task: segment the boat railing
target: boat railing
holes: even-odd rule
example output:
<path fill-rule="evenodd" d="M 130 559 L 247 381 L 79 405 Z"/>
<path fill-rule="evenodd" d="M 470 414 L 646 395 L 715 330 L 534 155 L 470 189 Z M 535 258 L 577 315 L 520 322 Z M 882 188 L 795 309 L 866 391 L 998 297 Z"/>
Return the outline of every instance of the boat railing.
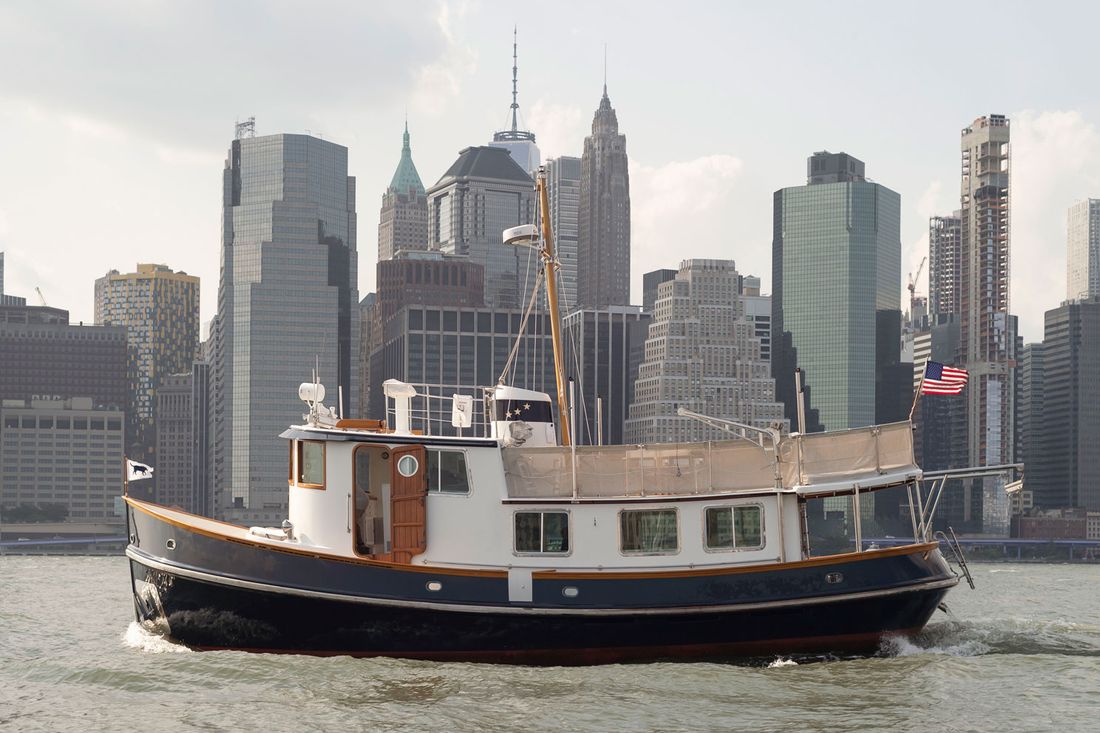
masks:
<path fill-rule="evenodd" d="M 416 395 L 410 398 L 409 407 L 409 423 L 411 429 L 424 435 L 482 437 L 487 437 L 490 433 L 490 429 L 484 397 L 484 388 L 468 385 L 433 383 L 407 383 L 416 390 Z M 467 428 L 457 428 L 452 423 L 453 396 L 457 394 L 472 396 L 472 407 L 471 426 Z M 390 425 L 396 424 L 396 407 L 393 400 L 386 398 L 386 412 L 387 420 Z"/>
<path fill-rule="evenodd" d="M 784 487 L 808 487 L 825 484 L 863 482 L 875 483 L 875 479 L 884 476 L 918 471 L 913 450 L 913 436 L 911 423 L 907 421 L 838 431 L 788 435 L 780 441 L 779 458 Z"/>
<path fill-rule="evenodd" d="M 543 447 L 537 448 L 509 447 L 502 451 L 509 498 L 550 498 L 655 497 L 797 489 L 802 494 L 859 492 L 903 481 L 920 475 L 913 458 L 912 432 L 908 422 L 834 432 L 780 437 L 774 449 L 766 441 L 738 440 L 615 446 Z"/>

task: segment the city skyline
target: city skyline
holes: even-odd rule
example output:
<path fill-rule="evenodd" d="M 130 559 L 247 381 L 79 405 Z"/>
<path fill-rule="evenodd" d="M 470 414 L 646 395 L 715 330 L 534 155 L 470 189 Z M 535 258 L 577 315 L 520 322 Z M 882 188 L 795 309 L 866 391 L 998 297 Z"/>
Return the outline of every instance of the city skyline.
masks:
<path fill-rule="evenodd" d="M 440 4 L 399 14 L 376 8 L 331 10 L 340 23 L 342 71 L 321 82 L 278 57 L 279 38 L 317 21 L 269 13 L 267 33 L 234 52 L 222 32 L 242 21 L 240 10 L 220 7 L 189 15 L 151 8 L 141 19 L 109 8 L 74 9 L 69 20 L 89 30 L 55 55 L 42 47 L 60 28 L 51 14 L 29 5 L 5 9 L 5 55 L 51 59 L 31 70 L 9 62 L 0 122 L 10 133 L 0 147 L 13 172 L 0 186 L 0 249 L 7 251 L 7 292 L 27 296 L 37 286 L 78 320 L 92 320 L 91 279 L 103 269 L 101 260 L 163 262 L 213 282 L 217 274 L 218 204 L 215 189 L 227 130 L 234 119 L 256 115 L 260 135 L 310 130 L 349 148 L 349 172 L 359 178 L 360 226 L 375 232 L 378 200 L 393 172 L 393 144 L 407 107 L 423 180 L 434 183 L 460 148 L 480 143 L 508 124 L 513 24 L 520 27 L 523 126 L 537 134 L 544 158 L 579 154 L 592 104 L 599 95 L 604 42 L 609 46 L 608 83 L 631 136 L 632 222 L 632 302 L 641 302 L 641 272 L 675 264 L 664 253 L 672 246 L 693 257 L 735 257 L 748 271 L 770 272 L 768 195 L 788 182 L 782 174 L 815 149 L 855 150 L 902 195 L 903 278 L 926 252 L 928 216 L 953 211 L 959 121 L 1001 112 L 1013 119 L 1013 312 L 1019 313 L 1025 342 L 1042 336 L 1042 312 L 1058 305 L 1065 274 L 1065 212 L 1074 202 L 1100 192 L 1100 105 L 1088 95 L 1085 22 L 1066 28 L 1055 13 L 1033 13 L 1026 5 L 1004 9 L 1002 32 L 1027 52 L 1007 57 L 997 79 L 977 90 L 960 85 L 947 54 L 928 53 L 926 38 L 950 46 L 980 14 L 935 4 L 909 24 L 911 34 L 875 33 L 891 21 L 888 10 L 859 4 L 840 14 L 806 5 L 760 10 L 707 6 L 717 21 L 699 30 L 689 52 L 661 60 L 646 50 L 664 15 L 654 12 L 625 13 L 617 4 L 595 8 L 578 29 L 581 6 L 565 6 L 551 15 L 520 7 L 505 19 L 494 6 Z M 860 46 L 835 50 L 828 64 L 807 64 L 829 29 L 841 26 L 861 38 Z M 743 63 L 779 37 L 786 55 L 768 76 Z M 42 229 L 47 204 L 34 193 L 50 189 L 72 209 L 69 220 Z M 140 69 L 129 79 L 110 72 L 149 54 L 164 59 L 158 68 Z M 195 60 L 185 39 L 214 28 L 210 54 Z M 856 79 L 842 109 L 820 102 L 831 87 Z M 140 29 L 169 27 L 161 54 L 152 54 Z M 237 64 L 233 80 L 220 79 L 218 69 L 247 52 L 271 63 Z M 214 315 L 212 287 L 203 292 L 202 321 Z M 373 268 L 363 268 L 360 291 L 373 290 Z M 363 74 L 385 60 L 393 75 Z M 957 21 L 949 29 L 936 20 L 947 12 Z M 123 209 L 134 226 L 117 227 Z M 132 38 L 132 44 L 101 43 L 112 38 Z M 82 85 L 91 72 L 104 83 Z M 158 84 L 158 73 L 167 73 L 173 84 Z M 165 234 L 150 238 L 153 223 Z"/>

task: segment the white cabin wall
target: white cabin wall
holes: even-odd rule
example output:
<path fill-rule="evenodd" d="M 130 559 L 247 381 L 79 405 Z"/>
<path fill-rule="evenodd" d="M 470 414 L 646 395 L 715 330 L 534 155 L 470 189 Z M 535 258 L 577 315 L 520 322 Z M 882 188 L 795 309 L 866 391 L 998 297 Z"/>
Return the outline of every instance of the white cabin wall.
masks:
<path fill-rule="evenodd" d="M 353 488 L 352 468 L 352 449 L 355 444 L 348 442 L 325 441 L 325 489 L 302 488 L 290 483 L 289 492 L 289 518 L 294 527 L 294 536 L 300 543 L 325 548 L 336 554 L 354 556 L 352 535 L 348 530 L 350 496 Z"/>
<path fill-rule="evenodd" d="M 722 500 L 686 501 L 658 503 L 503 504 L 506 497 L 500 451 L 494 448 L 468 448 L 466 452 L 472 491 L 467 495 L 429 493 L 427 500 L 427 551 L 412 560 L 416 563 L 479 567 L 586 568 L 619 568 L 690 567 L 776 562 L 780 556 L 780 537 L 776 495 Z M 677 554 L 625 555 L 619 551 L 619 511 L 625 507 L 641 509 L 674 508 L 678 510 L 680 550 Z M 706 506 L 758 504 L 764 507 L 765 547 L 759 550 L 709 551 L 704 550 L 704 513 Z M 566 555 L 516 555 L 513 550 L 513 514 L 517 511 L 567 511 L 570 515 L 570 553 Z M 797 505 L 788 503 L 785 507 L 783 540 L 788 552 L 787 560 L 800 560 Z"/>
<path fill-rule="evenodd" d="M 784 551 L 784 561 L 792 562 L 804 559 L 801 546 L 802 526 L 797 496 L 793 494 L 785 494 L 781 496 L 782 508 Z"/>

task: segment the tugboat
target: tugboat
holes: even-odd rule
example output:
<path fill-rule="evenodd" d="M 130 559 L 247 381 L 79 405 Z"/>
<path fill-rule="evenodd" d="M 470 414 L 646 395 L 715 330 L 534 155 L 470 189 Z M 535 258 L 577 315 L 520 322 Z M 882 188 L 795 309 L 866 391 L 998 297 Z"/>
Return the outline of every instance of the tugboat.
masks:
<path fill-rule="evenodd" d="M 128 548 L 136 615 L 140 622 L 191 648 L 561 665 L 875 651 L 884 636 L 918 632 L 958 581 L 931 537 L 931 511 L 912 507 L 913 543 L 866 550 L 859 531 L 859 496 L 894 486 L 922 495 L 909 421 L 840 432 L 789 434 L 681 411 L 730 435 L 728 441 L 581 447 L 571 441 L 562 367 L 552 234 L 545 216 L 541 227 L 521 226 L 504 232 L 505 243 L 533 246 L 542 259 L 557 370 L 557 420 L 551 395 L 500 384 L 481 393 L 485 426 L 480 435 L 470 435 L 475 394 L 450 397 L 454 435 L 431 435 L 413 428 L 413 401 L 428 397 L 413 385 L 386 381 L 387 420 L 342 419 L 324 403 L 324 385 L 307 381 L 298 390 L 309 411 L 305 422 L 283 432 L 290 455 L 288 518 L 280 528 L 241 527 L 127 496 Z M 856 533 L 855 551 L 814 557 L 809 548 L 806 502 L 823 497 L 851 497 Z M 548 210 L 544 172 L 537 181 L 541 211 Z"/>

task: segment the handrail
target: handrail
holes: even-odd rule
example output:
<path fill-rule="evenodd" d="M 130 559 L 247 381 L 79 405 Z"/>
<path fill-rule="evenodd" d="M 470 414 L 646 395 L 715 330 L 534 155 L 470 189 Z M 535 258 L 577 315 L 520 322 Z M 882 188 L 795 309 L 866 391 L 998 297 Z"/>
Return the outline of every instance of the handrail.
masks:
<path fill-rule="evenodd" d="M 408 383 L 417 393 L 411 398 L 408 413 L 410 420 L 416 422 L 426 435 L 449 435 L 460 434 L 452 425 L 450 418 L 450 411 L 437 403 L 446 403 L 452 400 L 451 394 L 467 394 L 474 397 L 471 428 L 477 436 L 488 437 L 490 420 L 485 410 L 484 400 L 477 396 L 482 392 L 482 388 L 468 385 L 441 383 Z M 391 399 L 387 397 L 385 411 L 387 420 L 393 417 L 396 424 L 396 407 L 391 405 Z"/>
<path fill-rule="evenodd" d="M 680 406 L 677 410 L 677 415 L 690 418 L 744 440 L 754 443 L 767 453 L 769 447 L 765 445 L 765 438 L 771 441 L 772 462 L 777 489 L 782 487 L 782 473 L 779 463 L 779 445 L 781 437 L 779 431 L 770 428 L 764 429 L 731 420 L 705 415 Z"/>

